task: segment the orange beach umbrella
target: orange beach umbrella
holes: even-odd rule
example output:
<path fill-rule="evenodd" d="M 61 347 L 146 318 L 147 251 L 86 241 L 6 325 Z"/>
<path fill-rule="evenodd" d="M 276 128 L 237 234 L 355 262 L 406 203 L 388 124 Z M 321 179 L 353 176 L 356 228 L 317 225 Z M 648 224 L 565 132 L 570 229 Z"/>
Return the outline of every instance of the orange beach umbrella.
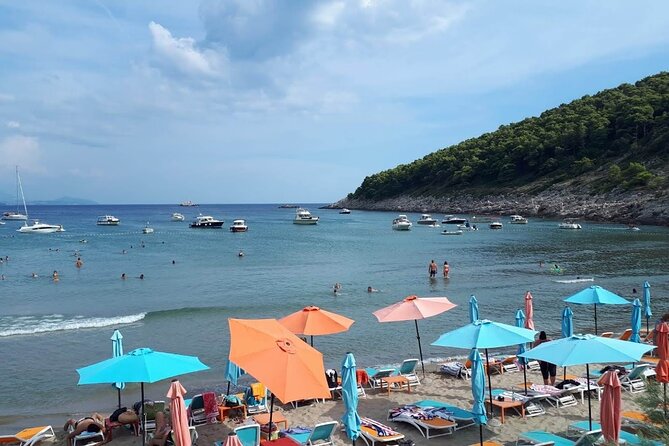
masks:
<path fill-rule="evenodd" d="M 447 297 L 438 297 L 420 298 L 417 296 L 413 295 L 405 298 L 401 301 L 373 312 L 374 316 L 381 322 L 393 322 L 414 320 L 419 349 L 422 370 L 425 375 L 423 357 L 417 320 L 426 318 L 440 314 L 457 306 L 449 301 Z"/>
<path fill-rule="evenodd" d="M 311 336 L 311 344 L 313 347 L 313 335 L 322 335 L 333 334 L 347 331 L 354 322 L 354 320 L 348 318 L 322 309 L 316 306 L 308 306 L 279 320 L 279 323 L 295 334 L 307 335 Z"/>

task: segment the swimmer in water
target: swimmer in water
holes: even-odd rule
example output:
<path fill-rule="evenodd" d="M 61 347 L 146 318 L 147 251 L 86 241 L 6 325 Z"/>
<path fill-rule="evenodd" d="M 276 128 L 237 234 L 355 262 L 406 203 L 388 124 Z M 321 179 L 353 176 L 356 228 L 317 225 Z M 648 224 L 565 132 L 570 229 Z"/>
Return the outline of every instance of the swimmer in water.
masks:
<path fill-rule="evenodd" d="M 140 274 L 139 279 L 143 280 L 144 278 L 144 274 Z"/>
<path fill-rule="evenodd" d="M 238 254 L 238 257 L 244 257 L 245 254 L 244 253 L 241 249 Z"/>
<path fill-rule="evenodd" d="M 32 278 L 36 278 L 39 276 L 34 272 L 33 271 L 31 276 Z"/>
<path fill-rule="evenodd" d="M 367 288 L 367 292 L 370 293 L 377 292 L 380 291 L 376 289 L 371 286 L 368 286 Z"/>
<path fill-rule="evenodd" d="M 176 264 L 175 260 L 172 260 L 172 264 L 175 265 Z"/>
<path fill-rule="evenodd" d="M 341 284 L 339 283 L 335 283 L 333 287 L 333 291 L 335 295 L 341 290 Z"/>
<path fill-rule="evenodd" d="M 59 281 L 59 276 L 57 271 L 55 270 L 54 269 L 52 276 L 52 278 L 54 282 Z"/>
<path fill-rule="evenodd" d="M 80 257 L 78 257 L 75 263 L 75 265 L 77 268 L 81 268 L 83 264 L 83 263 Z"/>
<path fill-rule="evenodd" d="M 124 273 L 122 273 L 121 278 L 123 280 L 127 279 L 126 278 L 126 274 Z"/>

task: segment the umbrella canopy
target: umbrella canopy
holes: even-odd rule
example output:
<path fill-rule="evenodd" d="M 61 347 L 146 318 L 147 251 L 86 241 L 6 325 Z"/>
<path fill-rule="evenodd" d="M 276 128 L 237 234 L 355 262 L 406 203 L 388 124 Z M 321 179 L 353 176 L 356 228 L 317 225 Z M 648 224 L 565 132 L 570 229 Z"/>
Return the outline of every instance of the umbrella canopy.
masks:
<path fill-rule="evenodd" d="M 237 434 L 234 431 L 229 433 L 224 444 L 224 446 L 243 446 L 243 444 L 239 439 Z"/>
<path fill-rule="evenodd" d="M 171 424 L 176 446 L 191 446 L 191 439 L 189 429 L 188 417 L 184 401 L 185 389 L 178 380 L 173 380 L 166 395 L 170 400 L 170 406 Z"/>
<path fill-rule="evenodd" d="M 563 300 L 566 302 L 578 304 L 593 304 L 594 306 L 595 334 L 597 334 L 597 304 L 616 305 L 623 305 L 631 303 L 622 297 L 599 286 L 593 285 Z"/>
<path fill-rule="evenodd" d="M 644 315 L 646 319 L 647 325 L 647 331 L 649 331 L 649 320 L 652 316 L 651 305 L 651 292 L 650 290 L 651 286 L 649 282 L 645 281 L 643 285 L 643 289 L 644 311 Z"/>
<path fill-rule="evenodd" d="M 533 298 L 530 292 L 531 291 L 527 291 L 524 298 L 525 306 L 525 317 L 526 315 L 525 324 L 525 328 L 529 329 L 534 330 L 533 313 Z"/>
<path fill-rule="evenodd" d="M 361 420 L 357 411 L 358 401 L 358 394 L 356 374 L 356 364 L 355 359 L 352 353 L 347 353 L 341 365 L 342 375 L 342 397 L 345 409 L 344 414 L 342 418 L 342 422 L 345 428 L 347 436 L 354 442 L 360 436 Z"/>
<path fill-rule="evenodd" d="M 603 390 L 600 403 L 600 423 L 603 436 L 607 444 L 618 444 L 621 426 L 621 384 L 616 371 L 607 371 L 598 382 L 603 386 Z"/>
<path fill-rule="evenodd" d="M 642 311 L 641 304 L 638 298 L 635 298 L 632 303 L 633 307 L 631 317 L 631 325 L 632 333 L 630 337 L 630 341 L 633 342 L 640 343 L 641 341 L 639 332 L 641 328 L 641 321 Z"/>
<path fill-rule="evenodd" d="M 446 347 L 450 347 L 470 349 L 475 348 L 495 348 L 514 345 L 534 341 L 536 331 L 495 322 L 487 320 L 479 320 L 452 331 L 441 335 L 432 345 Z"/>
<path fill-rule="evenodd" d="M 112 357 L 115 358 L 123 355 L 123 343 L 122 341 L 123 337 L 119 330 L 115 330 L 111 338 L 112 342 Z M 115 382 L 113 385 L 117 388 L 118 400 L 118 407 L 121 408 L 121 398 L 120 391 L 125 388 L 125 382 Z"/>
<path fill-rule="evenodd" d="M 280 323 L 293 333 L 312 336 L 312 346 L 313 344 L 313 336 L 332 334 L 347 331 L 354 322 L 354 320 L 348 318 L 322 309 L 316 306 L 308 306 L 279 320 Z"/>
<path fill-rule="evenodd" d="M 661 322 L 657 328 L 657 333 L 655 337 L 657 345 L 657 353 L 659 360 L 655 368 L 656 374 L 656 380 L 661 383 L 663 383 L 664 393 L 664 411 L 665 419 L 667 416 L 667 384 L 669 381 L 669 325 L 665 322 Z"/>
<path fill-rule="evenodd" d="M 405 298 L 401 301 L 373 312 L 379 322 L 393 322 L 414 320 L 423 375 L 425 374 L 420 336 L 418 328 L 418 319 L 423 319 L 440 314 L 457 306 L 449 301 L 447 297 L 439 297 L 421 298 L 414 295 Z"/>
<path fill-rule="evenodd" d="M 483 362 L 480 354 L 477 349 L 472 349 L 469 356 L 472 365 L 471 368 L 471 377 L 473 402 L 472 413 L 474 416 L 474 421 L 479 425 L 480 439 L 480 444 L 483 445 L 482 425 L 487 423 L 487 418 L 485 404 L 485 376 Z"/>
<path fill-rule="evenodd" d="M 202 363 L 197 357 L 154 351 L 149 348 L 139 348 L 119 357 L 108 359 L 92 365 L 77 369 L 80 376 L 78 384 L 98 384 L 120 382 L 151 383 L 176 376 L 209 369 L 209 367 Z"/>
<path fill-rule="evenodd" d="M 231 339 L 229 359 L 261 382 L 285 403 L 303 399 L 330 398 L 330 392 L 325 377 L 322 354 L 302 341 L 275 319 L 229 319 L 229 324 Z"/>
<path fill-rule="evenodd" d="M 470 323 L 472 323 L 480 319 L 479 314 L 479 308 L 477 300 L 474 294 L 470 296 L 469 305 L 469 311 Z"/>
<path fill-rule="evenodd" d="M 569 306 L 565 306 L 562 312 L 562 320 L 561 327 L 562 337 L 569 337 L 573 335 L 573 312 Z"/>

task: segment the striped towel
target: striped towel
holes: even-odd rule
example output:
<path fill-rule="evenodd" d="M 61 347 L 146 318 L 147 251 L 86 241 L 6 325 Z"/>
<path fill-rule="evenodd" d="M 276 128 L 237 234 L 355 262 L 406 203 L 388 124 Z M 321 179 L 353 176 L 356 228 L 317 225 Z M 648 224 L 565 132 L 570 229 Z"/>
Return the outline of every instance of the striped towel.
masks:
<path fill-rule="evenodd" d="M 382 437 L 399 435 L 400 434 L 389 427 L 379 422 L 369 418 L 361 417 L 361 424 L 366 427 L 374 429 L 379 437 Z"/>

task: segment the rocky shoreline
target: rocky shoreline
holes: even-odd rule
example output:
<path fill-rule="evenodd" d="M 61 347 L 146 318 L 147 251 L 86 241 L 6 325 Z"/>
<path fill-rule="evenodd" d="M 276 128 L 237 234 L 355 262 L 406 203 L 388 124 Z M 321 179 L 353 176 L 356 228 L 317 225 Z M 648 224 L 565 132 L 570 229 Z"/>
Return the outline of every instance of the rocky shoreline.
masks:
<path fill-rule="evenodd" d="M 596 195 L 585 193 L 575 193 L 552 188 L 535 195 L 510 193 L 495 195 L 477 196 L 466 194 L 439 197 L 429 196 L 402 196 L 376 201 L 345 198 L 325 207 L 406 212 L 425 212 L 455 214 L 498 215 L 520 214 L 527 217 L 535 216 L 554 218 L 576 218 L 595 221 L 669 226 L 669 196 L 664 192 L 651 193 L 632 192 L 626 193 L 620 192 Z"/>

